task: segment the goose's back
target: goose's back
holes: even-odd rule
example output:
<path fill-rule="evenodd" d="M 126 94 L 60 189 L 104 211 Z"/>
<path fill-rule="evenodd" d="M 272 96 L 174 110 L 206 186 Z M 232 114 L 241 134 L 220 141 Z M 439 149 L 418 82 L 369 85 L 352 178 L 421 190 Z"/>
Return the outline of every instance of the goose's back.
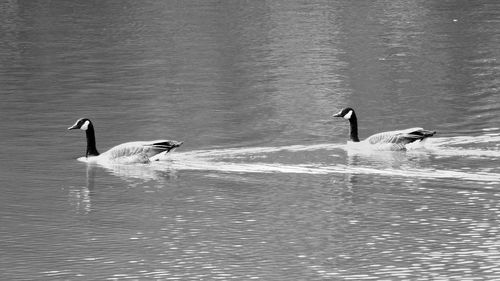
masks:
<path fill-rule="evenodd" d="M 433 135 L 436 132 L 432 131 L 429 131 L 419 127 L 412 128 L 401 130 L 383 132 L 375 134 L 367 138 L 366 140 L 369 144 L 374 145 L 389 145 L 391 149 L 390 150 L 405 150 L 405 145 L 413 142 L 418 140 L 422 140 Z"/>
<path fill-rule="evenodd" d="M 411 129 L 400 130 L 390 131 L 378 133 L 371 136 L 367 138 L 367 140 L 370 144 L 385 143 L 401 143 L 407 141 L 407 138 L 412 132 L 422 130 L 422 128 L 409 128 Z"/>
<path fill-rule="evenodd" d="M 181 142 L 172 141 L 166 140 L 156 140 L 154 141 L 141 141 L 129 142 L 118 145 L 110 149 L 101 155 L 102 157 L 114 162 L 127 163 L 144 163 L 148 162 L 150 158 L 158 154 L 166 151 L 167 152 L 181 144 Z"/>

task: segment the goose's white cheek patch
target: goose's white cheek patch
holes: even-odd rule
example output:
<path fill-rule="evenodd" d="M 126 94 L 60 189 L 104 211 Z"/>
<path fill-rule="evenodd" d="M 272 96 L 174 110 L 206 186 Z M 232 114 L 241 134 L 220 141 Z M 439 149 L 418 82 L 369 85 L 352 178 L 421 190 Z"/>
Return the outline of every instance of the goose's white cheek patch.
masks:
<path fill-rule="evenodd" d="M 85 123 L 79 128 L 82 130 L 87 130 L 90 122 L 89 121 L 85 121 Z"/>
<path fill-rule="evenodd" d="M 348 119 L 350 119 L 352 115 L 353 111 L 351 109 L 346 115 L 345 114 L 343 118 Z"/>

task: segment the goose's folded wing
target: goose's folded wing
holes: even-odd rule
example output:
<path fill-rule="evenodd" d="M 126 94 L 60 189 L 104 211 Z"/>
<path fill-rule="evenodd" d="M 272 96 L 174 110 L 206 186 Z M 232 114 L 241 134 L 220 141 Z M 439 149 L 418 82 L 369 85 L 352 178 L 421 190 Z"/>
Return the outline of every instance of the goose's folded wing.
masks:
<path fill-rule="evenodd" d="M 414 127 L 416 128 L 411 128 L 403 130 L 383 132 L 371 136 L 366 140 L 371 144 L 380 144 L 389 143 L 406 144 L 432 136 L 436 132 L 425 130 L 422 128 Z"/>
<path fill-rule="evenodd" d="M 118 160 L 118 158 L 126 158 L 135 162 L 145 162 L 141 160 L 148 159 L 155 155 L 163 152 L 167 152 L 181 145 L 183 143 L 178 141 L 166 140 L 157 140 L 153 141 L 140 141 L 124 143 L 114 147 L 109 150 L 105 153 L 109 159 L 114 160 Z"/>

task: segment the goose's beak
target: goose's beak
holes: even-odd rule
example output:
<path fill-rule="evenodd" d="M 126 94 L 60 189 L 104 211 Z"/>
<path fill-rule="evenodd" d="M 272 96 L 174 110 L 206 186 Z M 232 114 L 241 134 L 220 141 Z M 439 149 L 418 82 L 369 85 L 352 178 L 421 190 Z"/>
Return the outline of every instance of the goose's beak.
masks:
<path fill-rule="evenodd" d="M 70 130 L 77 129 L 76 125 L 76 124 L 69 127 L 68 126 L 68 130 Z"/>
<path fill-rule="evenodd" d="M 341 112 L 339 112 L 339 113 L 332 115 L 332 117 L 342 117 Z"/>

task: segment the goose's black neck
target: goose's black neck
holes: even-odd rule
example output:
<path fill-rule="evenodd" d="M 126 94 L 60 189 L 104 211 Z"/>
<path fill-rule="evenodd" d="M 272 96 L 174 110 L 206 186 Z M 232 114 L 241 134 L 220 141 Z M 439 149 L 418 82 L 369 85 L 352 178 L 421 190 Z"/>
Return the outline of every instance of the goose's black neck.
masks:
<path fill-rule="evenodd" d="M 86 157 L 91 156 L 95 156 L 99 155 L 99 152 L 97 151 L 96 144 L 94 128 L 92 124 L 90 123 L 86 131 L 87 145 Z"/>
<path fill-rule="evenodd" d="M 354 112 L 353 112 L 349 120 L 350 126 L 350 137 L 351 141 L 355 142 L 359 142 L 358 133 L 357 118 Z"/>

